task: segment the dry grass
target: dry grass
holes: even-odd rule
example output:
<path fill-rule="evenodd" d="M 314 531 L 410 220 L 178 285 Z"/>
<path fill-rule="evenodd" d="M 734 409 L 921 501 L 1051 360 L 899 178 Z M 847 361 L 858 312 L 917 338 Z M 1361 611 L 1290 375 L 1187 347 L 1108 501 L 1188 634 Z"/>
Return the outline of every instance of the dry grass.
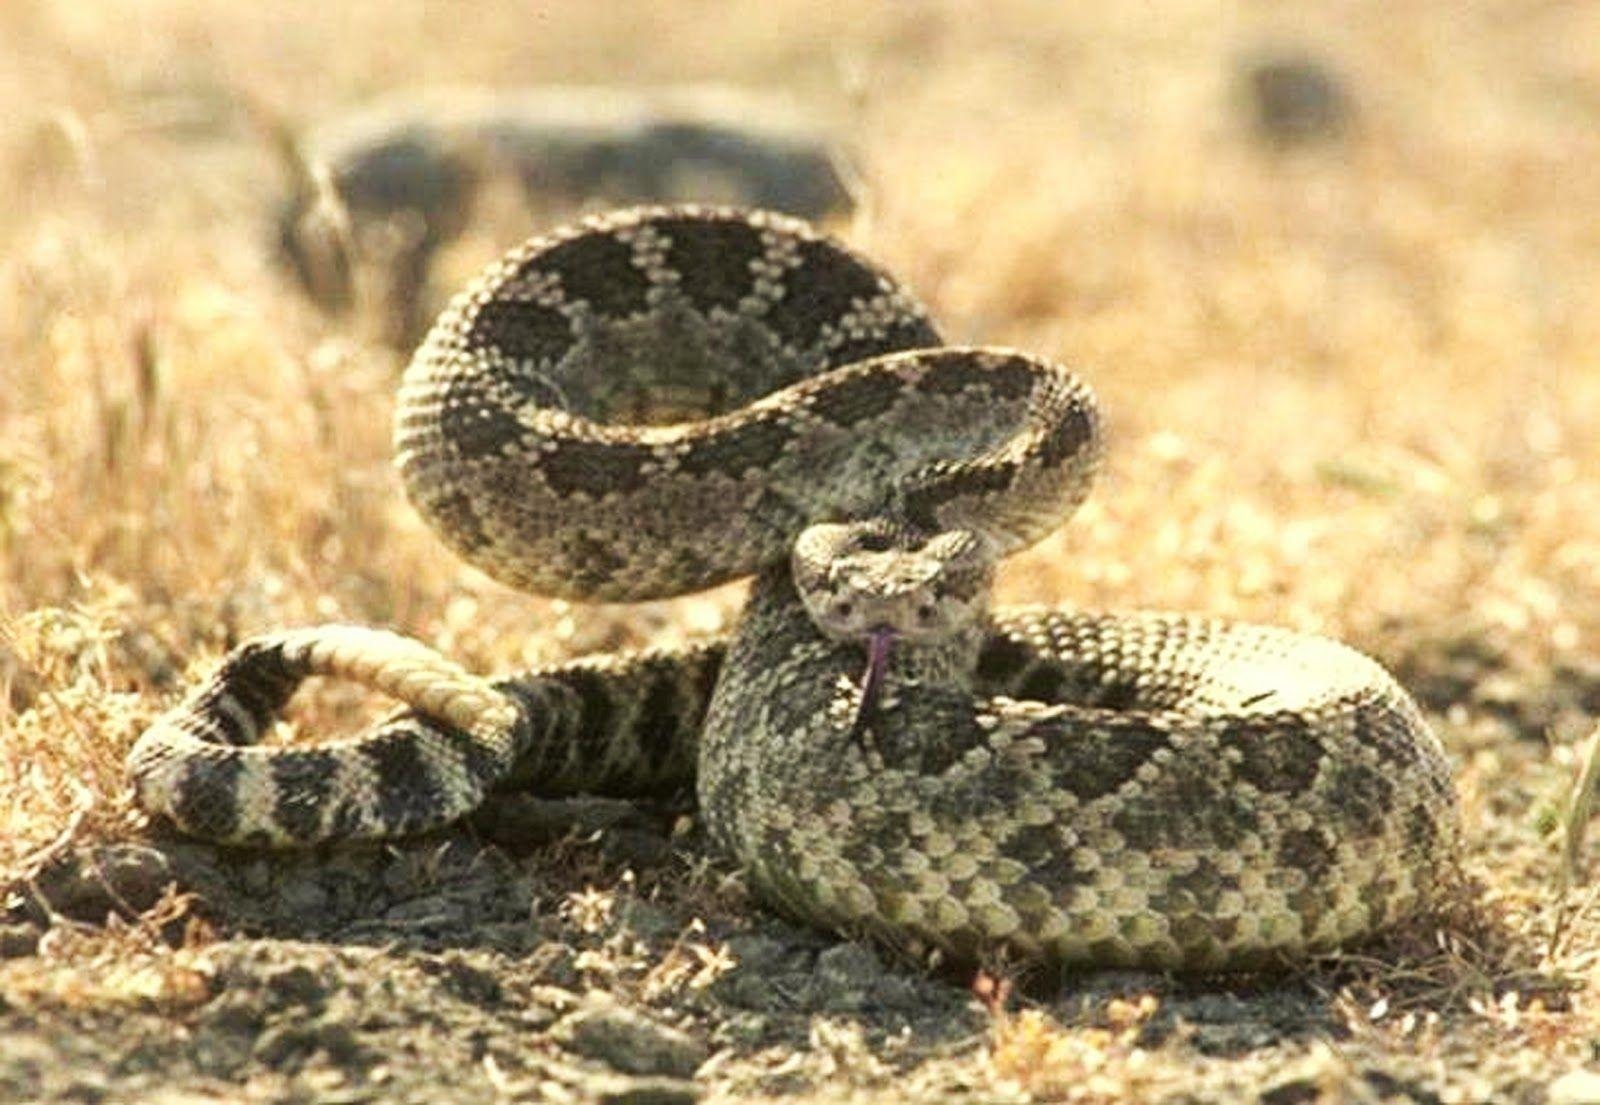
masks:
<path fill-rule="evenodd" d="M 728 595 L 597 615 L 501 590 L 452 560 L 407 508 L 386 463 L 394 360 L 317 320 L 276 280 L 261 249 L 275 169 L 239 105 L 249 98 L 301 119 L 386 88 L 468 81 L 725 79 L 791 90 L 838 113 L 852 134 L 870 201 L 849 236 L 899 271 L 935 308 L 953 338 L 1020 345 L 1078 364 L 1100 391 L 1114 427 L 1108 476 L 1076 521 L 1006 572 L 1008 597 L 1115 607 L 1167 606 L 1272 620 L 1346 636 L 1394 665 L 1425 697 L 1458 764 L 1470 857 L 1497 946 L 1421 948 L 1351 983 L 1351 1023 L 1404 1049 L 1514 1037 L 1550 1061 L 1573 1059 L 1600 1022 L 1589 986 L 1600 967 L 1592 856 L 1562 858 L 1557 835 L 1600 680 L 1600 511 L 1600 4 L 1493 1 L 1238 6 L 1223 20 L 1211 4 L 1126 5 L 769 3 L 733 19 L 710 0 L 481 6 L 469 27 L 428 3 L 242 5 L 22 0 L 0 6 L 0 183 L 9 201 L 0 220 L 0 871 L 15 876 L 66 831 L 87 839 L 131 831 L 118 761 L 131 739 L 195 671 L 246 632 L 336 618 L 400 627 L 485 670 L 708 626 L 733 609 Z M 1255 45 L 1312 42 L 1350 77 L 1361 112 L 1356 133 L 1332 149 L 1272 154 L 1251 142 L 1233 102 L 1232 61 Z M 1044 1064 L 1057 1050 L 1021 1020 L 1005 1031 Z M 489 227 L 455 263 L 464 270 L 495 243 Z M 1578 988 L 1550 999 L 1551 978 Z"/>

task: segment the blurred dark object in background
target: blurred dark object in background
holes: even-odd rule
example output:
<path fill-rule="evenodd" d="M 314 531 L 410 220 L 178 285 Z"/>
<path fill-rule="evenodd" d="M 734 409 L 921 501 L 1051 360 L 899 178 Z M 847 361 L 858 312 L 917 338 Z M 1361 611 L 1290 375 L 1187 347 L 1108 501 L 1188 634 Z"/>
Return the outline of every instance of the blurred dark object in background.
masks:
<path fill-rule="evenodd" d="M 278 256 L 318 307 L 336 314 L 371 305 L 386 342 L 401 348 L 417 340 L 431 316 L 428 276 L 436 254 L 468 229 L 481 194 L 492 184 L 509 184 L 533 216 L 567 215 L 582 208 L 653 202 L 722 203 L 771 208 L 814 220 L 849 212 L 854 202 L 827 128 L 789 103 L 730 88 L 709 86 L 646 90 L 604 88 L 466 89 L 392 98 L 329 121 L 303 136 L 276 119 L 266 123 L 290 176 L 290 189 L 274 221 Z"/>
<path fill-rule="evenodd" d="M 1297 146 L 1335 139 L 1347 130 L 1353 115 L 1353 106 L 1344 80 L 1323 61 L 1306 53 L 1259 51 L 1243 63 L 1243 92 L 1255 131 L 1264 140 L 1278 146 Z"/>

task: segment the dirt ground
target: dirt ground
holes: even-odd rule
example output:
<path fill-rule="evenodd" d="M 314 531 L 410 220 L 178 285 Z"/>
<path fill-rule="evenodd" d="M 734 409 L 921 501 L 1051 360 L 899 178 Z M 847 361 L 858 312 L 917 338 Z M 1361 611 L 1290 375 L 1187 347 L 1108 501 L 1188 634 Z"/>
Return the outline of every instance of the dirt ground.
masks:
<path fill-rule="evenodd" d="M 755 1101 L 1600 1102 L 1600 918 L 1584 827 L 1600 758 L 1589 738 L 1600 704 L 1600 3 L 1503 0 L 1123 5 L 661 1 L 452 5 L 10 0 L 0 14 L 0 547 L 0 1101 Z M 374 340 L 370 321 L 322 318 L 271 264 L 269 218 L 284 177 L 267 137 L 392 90 L 480 84 L 721 81 L 788 95 L 833 121 L 857 175 L 862 210 L 834 228 L 916 289 L 954 340 L 1012 345 L 1060 358 L 1092 381 L 1112 422 L 1108 470 L 1092 500 L 1062 531 L 1006 567 L 1005 600 L 1190 610 L 1286 624 L 1341 636 L 1383 660 L 1418 697 L 1456 765 L 1468 883 L 1445 914 L 1363 948 L 1266 976 L 1197 979 L 1110 972 L 1044 978 L 910 961 L 773 917 L 702 843 L 692 808 L 508 796 L 450 834 L 279 856 L 179 841 L 131 807 L 121 762 L 136 734 L 244 635 L 334 619 L 400 629 L 484 672 L 716 631 L 737 614 L 738 587 L 684 600 L 590 610 L 504 590 L 453 559 L 407 507 L 387 460 L 392 391 L 404 359 Z M 453 285 L 531 229 L 531 217 L 490 193 L 441 274 Z M 348 732 L 378 706 L 340 687 L 319 687 L 295 707 L 305 732 Z"/>

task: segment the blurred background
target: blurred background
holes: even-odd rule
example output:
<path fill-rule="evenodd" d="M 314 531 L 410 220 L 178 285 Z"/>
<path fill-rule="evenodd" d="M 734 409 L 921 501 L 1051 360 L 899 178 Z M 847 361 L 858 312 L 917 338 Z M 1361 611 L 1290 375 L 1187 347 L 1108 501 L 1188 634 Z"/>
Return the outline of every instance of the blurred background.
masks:
<path fill-rule="evenodd" d="M 200 665 L 249 631 L 331 618 L 401 627 L 486 670 L 716 628 L 734 611 L 736 593 L 594 614 L 503 590 L 453 560 L 408 509 L 388 465 L 390 397 L 405 351 L 370 317 L 319 310 L 278 256 L 283 204 L 317 174 L 318 136 L 350 112 L 397 95 L 571 84 L 629 90 L 645 103 L 667 86 L 716 84 L 775 103 L 825 139 L 852 199 L 827 217 L 836 232 L 888 265 L 932 307 L 950 340 L 1022 346 L 1075 365 L 1099 390 L 1111 424 L 1109 468 L 1090 504 L 1058 535 L 1007 567 L 1007 599 L 1202 610 L 1320 629 L 1350 638 L 1396 668 L 1446 728 L 1468 802 L 1518 803 L 1561 771 L 1600 693 L 1596 412 L 1600 409 L 1600 3 L 1446 0 L 1120 4 L 647 0 L 510 4 L 7 0 L 0 11 L 0 592 L 11 749 L 0 775 L 24 796 L 11 839 L 38 837 L 74 800 L 55 780 L 23 775 L 34 748 L 77 762 L 90 787 L 117 793 L 120 750 Z M 437 250 L 427 310 L 481 264 L 584 197 L 557 197 L 545 208 L 502 179 L 475 191 L 458 235 Z M 1502 776 L 1520 756 L 1533 774 Z"/>

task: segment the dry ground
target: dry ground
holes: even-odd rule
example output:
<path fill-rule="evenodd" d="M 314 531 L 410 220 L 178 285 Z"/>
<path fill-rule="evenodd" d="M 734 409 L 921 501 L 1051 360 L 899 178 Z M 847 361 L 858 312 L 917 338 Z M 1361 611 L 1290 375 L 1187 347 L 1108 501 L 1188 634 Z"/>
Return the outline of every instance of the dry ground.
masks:
<path fill-rule="evenodd" d="M 331 1100 L 1014 1098 L 1324 1101 L 1593 1101 L 1577 1072 L 1600 1061 L 1600 910 L 1567 807 L 1600 691 L 1600 3 L 1497 0 L 1118 5 L 651 1 L 500 4 L 7 0 L 0 16 L 0 767 L 0 1099 Z M 1077 520 L 1007 570 L 1006 597 L 1110 607 L 1165 606 L 1287 623 L 1342 635 L 1390 664 L 1422 699 L 1456 763 L 1475 889 L 1441 926 L 1277 980 L 1078 979 L 1025 1002 L 777 924 L 741 898 L 736 877 L 697 856 L 692 819 L 587 806 L 529 812 L 556 840 L 532 851 L 484 848 L 494 825 L 412 846 L 284 859 L 232 856 L 152 838 L 125 794 L 119 759 L 140 728 L 236 639 L 273 626 L 336 619 L 400 627 L 485 670 L 715 628 L 736 608 L 730 595 L 594 613 L 507 592 L 454 562 L 407 508 L 386 462 L 394 358 L 301 305 L 266 263 L 264 215 L 278 172 L 240 105 L 250 101 L 303 121 L 386 89 L 455 82 L 668 81 L 716 79 L 785 90 L 839 117 L 861 167 L 866 208 L 843 233 L 893 267 L 934 307 L 952 338 L 1026 346 L 1081 367 L 1114 420 L 1109 474 Z M 1316 51 L 1347 79 L 1358 113 L 1342 139 L 1288 151 L 1256 141 L 1237 96 L 1240 58 L 1284 44 Z M 452 261 L 458 276 L 526 229 L 491 217 Z M 304 712 L 314 723 L 344 721 L 362 705 L 325 693 Z M 591 990 L 652 1018 L 641 1024 L 596 1005 Z M 646 1072 L 618 1070 L 654 1047 Z"/>

